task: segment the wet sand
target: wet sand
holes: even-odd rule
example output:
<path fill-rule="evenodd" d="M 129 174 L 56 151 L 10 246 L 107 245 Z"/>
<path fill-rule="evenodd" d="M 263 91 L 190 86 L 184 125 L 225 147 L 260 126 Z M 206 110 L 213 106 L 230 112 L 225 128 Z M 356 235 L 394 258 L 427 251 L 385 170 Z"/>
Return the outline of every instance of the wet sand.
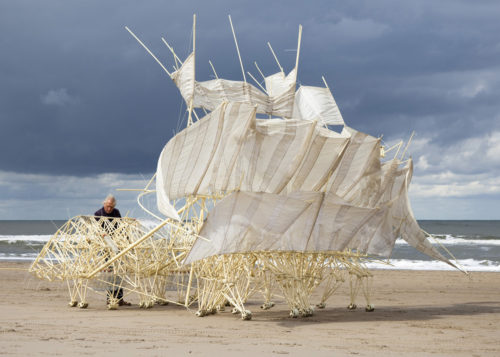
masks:
<path fill-rule="evenodd" d="M 146 310 L 138 308 L 138 297 L 131 293 L 127 298 L 134 305 L 113 311 L 107 310 L 104 296 L 90 292 L 88 297 L 89 307 L 85 309 L 68 307 L 69 296 L 65 283 L 40 281 L 27 272 L 29 264 L 18 262 L 0 262 L 0 355 L 61 355 L 154 356 L 183 355 L 252 356 L 256 355 L 363 356 L 385 355 L 390 356 L 500 356 L 500 273 L 471 273 L 471 279 L 459 272 L 431 271 L 374 271 L 372 302 L 375 306 L 375 312 L 365 312 L 363 295 L 358 298 L 359 309 L 352 311 L 345 309 L 349 302 L 348 284 L 343 285 L 328 301 L 325 309 L 316 311 L 312 317 L 292 319 L 288 317 L 288 309 L 283 299 L 275 299 L 276 305 L 273 309 L 264 311 L 259 308 L 261 301 L 260 295 L 255 295 L 246 305 L 253 313 L 252 321 L 245 321 L 227 311 L 201 318 L 194 315 L 196 307 L 190 310 L 170 304 Z"/>

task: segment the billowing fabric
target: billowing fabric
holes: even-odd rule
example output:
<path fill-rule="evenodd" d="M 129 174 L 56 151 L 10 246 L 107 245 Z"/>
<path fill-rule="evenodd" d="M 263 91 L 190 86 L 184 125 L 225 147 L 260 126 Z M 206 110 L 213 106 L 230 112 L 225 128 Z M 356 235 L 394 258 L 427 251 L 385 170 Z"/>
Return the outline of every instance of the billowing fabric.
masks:
<path fill-rule="evenodd" d="M 208 194 L 238 190 L 250 192 L 264 192 L 273 193 L 316 190 L 325 185 L 340 159 L 349 139 L 340 135 L 318 127 L 312 122 L 300 120 L 261 120 L 255 118 L 255 108 L 243 103 L 225 103 L 197 122 L 182 131 L 167 143 L 162 152 L 158 162 L 156 183 L 157 187 L 157 197 L 159 204 L 168 199 L 176 199 L 191 195 Z"/>
<path fill-rule="evenodd" d="M 424 233 L 419 226 L 414 216 L 409 200 L 408 191 L 413 171 L 413 163 L 411 159 L 400 170 L 402 175 L 400 176 L 402 183 L 400 187 L 394 186 L 394 188 L 400 188 L 400 194 L 394 205 L 391 213 L 394 221 L 394 227 L 396 227 L 396 235 L 401 237 L 412 246 L 421 252 L 435 259 L 440 260 L 456 268 L 456 266 L 443 256 L 429 241 Z"/>
<path fill-rule="evenodd" d="M 195 81 L 194 54 L 190 54 L 173 78 L 187 104 L 210 111 L 208 115 L 182 131 L 167 143 L 159 157 L 156 180 L 158 209 L 168 217 L 180 219 L 170 200 L 200 194 L 209 195 L 221 193 L 230 193 L 213 208 L 203 226 L 200 235 L 208 240 L 197 240 L 185 262 L 188 263 L 214 255 L 260 251 L 290 251 L 309 252 L 354 250 L 360 253 L 389 257 L 397 237 L 401 237 L 421 252 L 454 266 L 428 240 L 416 221 L 409 203 L 408 192 L 412 174 L 412 160 L 403 163 L 397 158 L 380 162 L 380 139 L 364 134 L 346 126 L 335 100 L 328 88 L 302 86 L 296 92 L 296 68 L 287 75 L 279 72 L 265 78 L 265 93 L 246 82 L 218 79 L 202 82 Z M 345 125 L 340 134 L 323 127 L 327 125 Z M 256 119 L 257 113 L 286 118 Z"/>
<path fill-rule="evenodd" d="M 327 190 L 334 193 L 340 197 L 344 197 L 355 194 L 361 187 L 365 186 L 369 187 L 367 191 L 373 190 L 376 192 L 377 188 L 380 184 L 380 140 L 369 135 L 357 131 L 345 126 L 341 134 L 350 138 L 348 145 L 337 168 L 329 180 L 327 186 Z"/>
<path fill-rule="evenodd" d="M 179 221 L 181 220 L 180 217 L 175 208 L 170 202 L 170 198 L 166 195 L 165 191 L 156 191 L 157 197 L 157 206 L 159 211 L 167 217 Z"/>
<path fill-rule="evenodd" d="M 295 97 L 295 94 L 297 71 L 295 67 L 286 77 L 283 72 L 279 72 L 265 78 L 265 83 L 266 91 L 270 98 L 270 100 L 273 106 L 272 111 L 276 115 L 288 118 L 292 117 L 293 109 L 293 105 Z"/>
<path fill-rule="evenodd" d="M 308 147 L 301 163 L 286 188 L 284 192 L 311 191 L 320 191 L 325 185 L 337 168 L 346 148 L 349 144 L 349 137 L 321 127 L 316 126 L 312 134 Z"/>
<path fill-rule="evenodd" d="M 247 82 L 222 79 L 217 79 L 199 82 L 195 80 L 195 70 L 194 66 L 195 60 L 194 53 L 191 53 L 187 58 L 179 69 L 171 74 L 172 79 L 179 89 L 188 106 L 192 101 L 193 108 L 203 108 L 209 111 L 214 110 L 224 102 L 230 102 L 245 103 L 256 107 L 258 113 L 282 117 L 291 117 L 293 109 L 296 73 L 295 68 L 286 78 L 282 73 L 271 76 L 266 79 L 274 89 L 266 94 Z"/>
<path fill-rule="evenodd" d="M 201 236 L 208 239 L 197 240 L 186 259 L 185 264 L 213 255 L 257 251 L 293 251 L 306 252 L 329 251 L 341 251 L 347 248 L 354 248 L 363 253 L 379 254 L 384 249 L 369 244 L 372 239 L 378 242 L 389 240 L 392 235 L 390 227 L 384 223 L 387 212 L 387 207 L 367 209 L 350 205 L 339 197 L 331 193 L 311 192 L 297 192 L 286 195 L 281 195 L 262 193 L 237 192 L 226 197 L 214 208 L 200 233 Z M 360 234 L 364 236 L 363 246 L 355 247 L 350 243 Z"/>
<path fill-rule="evenodd" d="M 312 133 L 315 129 L 314 123 L 294 120 L 270 119 L 272 120 L 257 120 L 255 128 L 247 137 L 242 153 L 239 170 L 244 176 L 240 190 L 252 192 L 261 192 L 278 193 L 282 191 L 294 176 L 302 161 L 309 145 Z"/>
<path fill-rule="evenodd" d="M 248 127 L 255 117 L 255 109 L 247 105 L 243 106 L 238 103 L 225 103 L 202 119 L 182 131 L 167 143 L 162 152 L 158 162 L 156 182 L 158 207 L 166 201 L 200 193 L 209 193 L 207 186 L 218 187 L 209 192 L 213 192 L 234 188 L 237 183 L 230 180 L 231 173 Z"/>
<path fill-rule="evenodd" d="M 309 86 L 301 86 L 295 95 L 293 118 L 301 118 L 307 120 L 317 121 L 321 125 L 344 125 L 344 121 L 333 96 L 328 88 Z"/>
<path fill-rule="evenodd" d="M 312 192 L 296 192 L 285 195 L 263 193 L 237 192 L 229 195 L 217 204 L 210 214 L 200 233 L 204 239 L 196 241 L 185 261 L 186 264 L 215 255 L 265 251 L 329 252 L 350 249 L 363 254 L 376 255 L 382 257 L 389 257 L 398 236 L 423 253 L 454 266 L 451 262 L 429 243 L 407 206 L 407 196 L 399 197 L 376 207 L 369 208 L 352 205 L 332 193 Z M 402 193 L 407 193 L 405 184 Z"/>
<path fill-rule="evenodd" d="M 195 60 L 194 53 L 191 53 L 186 59 L 180 68 L 176 71 L 171 74 L 172 79 L 179 89 L 183 98 L 189 106 L 190 101 L 194 97 L 195 76 Z"/>
<path fill-rule="evenodd" d="M 229 102 L 246 103 L 250 105 L 255 105 L 258 113 L 280 115 L 280 113 L 273 113 L 273 109 L 272 104 L 268 96 L 254 86 L 246 82 L 240 81 L 235 81 L 223 79 L 216 79 L 208 81 L 200 82 L 195 82 L 194 107 L 200 107 L 210 111 L 215 109 L 224 102 Z M 188 98 L 184 99 L 188 102 Z"/>

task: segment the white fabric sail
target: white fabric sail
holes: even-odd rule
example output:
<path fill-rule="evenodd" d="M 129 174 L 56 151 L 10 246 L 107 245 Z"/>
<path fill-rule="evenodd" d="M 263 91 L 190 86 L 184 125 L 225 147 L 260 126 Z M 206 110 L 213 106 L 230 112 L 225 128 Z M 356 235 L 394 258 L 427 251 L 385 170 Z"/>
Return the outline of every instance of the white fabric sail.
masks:
<path fill-rule="evenodd" d="M 170 203 L 170 199 L 169 198 L 164 191 L 157 191 L 157 206 L 159 211 L 167 217 L 175 220 L 180 221 L 181 219 L 177 211 L 174 206 Z"/>
<path fill-rule="evenodd" d="M 315 126 L 315 129 L 310 140 L 309 146 L 299 167 L 287 186 L 285 192 L 310 191 L 320 191 L 326 184 L 338 166 L 346 148 L 349 144 L 349 137 L 321 127 Z"/>
<path fill-rule="evenodd" d="M 186 59 L 178 70 L 172 73 L 171 77 L 181 93 L 182 96 L 188 105 L 194 96 L 195 80 L 195 60 L 194 53 L 191 53 Z"/>
<path fill-rule="evenodd" d="M 205 109 L 211 111 L 218 107 L 222 102 L 231 102 L 246 103 L 250 105 L 256 105 L 258 113 L 271 114 L 279 115 L 279 113 L 273 113 L 272 108 L 272 104 L 268 96 L 254 86 L 246 82 L 240 81 L 235 81 L 223 79 L 215 79 L 202 82 L 195 82 L 194 107 L 200 107 Z"/>
<path fill-rule="evenodd" d="M 358 184 L 365 187 L 366 182 L 378 181 L 375 194 L 369 196 L 370 200 L 364 199 L 359 203 L 359 196 L 346 196 L 352 200 L 347 201 L 333 193 L 294 191 L 285 194 L 248 192 L 238 192 L 228 196 L 216 206 L 209 216 L 200 234 L 208 240 L 197 241 L 186 262 L 190 262 L 213 255 L 257 251 L 341 251 L 345 249 L 353 249 L 360 253 L 389 257 L 393 249 L 396 238 L 400 236 L 421 252 L 454 266 L 436 248 L 431 245 L 418 226 L 409 205 L 407 190 L 411 176 L 411 159 L 402 168 L 397 158 L 378 166 L 378 172 L 365 164 L 365 180 L 358 180 Z"/>
<path fill-rule="evenodd" d="M 327 190 L 336 194 L 341 197 L 344 197 L 355 192 L 356 188 L 360 186 L 362 180 L 373 179 L 377 182 L 368 182 L 364 185 L 373 186 L 378 186 L 381 177 L 371 176 L 380 170 L 380 139 L 378 139 L 345 126 L 341 134 L 350 138 L 349 143 L 336 170 L 330 178 L 327 185 Z"/>
<path fill-rule="evenodd" d="M 289 74 L 285 76 L 284 72 L 278 72 L 272 75 L 265 77 L 265 85 L 267 94 L 271 97 L 278 97 L 292 90 L 292 95 L 296 94 L 295 93 L 296 69 L 294 68 Z"/>
<path fill-rule="evenodd" d="M 192 262 L 212 255 L 258 251 L 342 251 L 348 248 L 362 253 L 387 257 L 391 254 L 396 238 L 400 236 L 421 252 L 452 265 L 429 241 L 416 222 L 409 203 L 408 190 L 412 172 L 411 159 L 403 165 L 397 158 L 382 163 L 380 159 L 380 140 L 346 126 L 336 102 L 328 88 L 302 86 L 295 92 L 297 72 L 295 68 L 287 75 L 279 72 L 265 78 L 265 93 L 246 82 L 221 79 L 199 82 L 195 80 L 194 53 L 171 75 L 187 103 L 211 111 L 207 116 L 182 131 L 167 143 L 160 156 L 157 169 L 157 191 L 158 209 L 169 217 L 179 219 L 169 200 L 200 194 L 207 195 L 232 192 L 213 209 L 199 234 L 210 241 L 197 240 L 185 262 Z M 344 125 L 340 134 L 322 127 L 328 125 Z M 282 117 L 287 119 L 256 119 L 256 113 Z"/>
<path fill-rule="evenodd" d="M 288 118 L 292 117 L 295 93 L 297 72 L 295 67 L 286 77 L 283 72 L 279 72 L 265 78 L 265 83 L 266 91 L 272 104 L 272 114 Z"/>
<path fill-rule="evenodd" d="M 413 163 L 411 158 L 402 169 L 404 176 L 404 184 L 401 185 L 401 193 L 398 200 L 396 200 L 392 210 L 392 214 L 394 221 L 394 226 L 398 228 L 396 234 L 399 235 L 412 246 L 423 253 L 435 259 L 440 260 L 456 268 L 457 266 L 444 257 L 429 241 L 417 222 L 413 214 L 409 200 L 408 191 L 413 171 Z"/>
<path fill-rule="evenodd" d="M 430 244 L 410 212 L 405 207 L 407 195 L 373 208 L 365 208 L 352 205 L 332 193 L 312 192 L 296 192 L 285 195 L 262 193 L 236 192 L 226 197 L 213 209 L 200 233 L 204 239 L 196 241 L 184 263 L 188 264 L 214 255 L 269 251 L 322 252 L 343 251 L 348 248 L 359 253 L 389 257 L 397 237 L 400 236 L 419 251 L 453 266 L 455 266 Z M 393 203 L 400 203 L 399 209 L 393 210 Z M 400 217 L 396 213 L 406 211 L 405 217 Z"/>
<path fill-rule="evenodd" d="M 297 91 L 295 95 L 293 118 L 301 118 L 307 120 L 315 120 L 321 125 L 345 125 L 344 121 L 339 109 L 333 96 L 328 88 L 309 86 L 301 86 Z"/>
<path fill-rule="evenodd" d="M 219 203 L 210 214 L 200 233 L 205 239 L 196 241 L 185 261 L 188 263 L 214 255 L 258 251 L 297 251 L 301 252 L 340 251 L 350 247 L 352 239 L 360 233 L 369 240 L 378 235 L 391 236 L 392 231 L 384 222 L 388 207 L 368 209 L 350 205 L 332 193 L 310 192 L 297 192 L 286 195 L 259 193 L 236 192 L 228 196 Z M 372 250 L 377 247 L 364 247 L 367 253 L 379 253 Z M 383 241 L 390 238 L 376 240 Z"/>
<path fill-rule="evenodd" d="M 220 107 L 178 134 L 166 144 L 160 156 L 158 163 L 156 180 L 158 205 L 163 204 L 165 199 L 176 199 L 199 193 L 206 193 L 234 189 L 238 183 L 230 180 L 230 174 L 247 128 L 255 117 L 255 111 L 252 107 L 238 103 L 224 103 Z"/>
<path fill-rule="evenodd" d="M 251 105 L 256 106 L 258 113 L 282 117 L 291 117 L 293 109 L 295 87 L 296 69 L 292 70 L 288 76 L 277 74 L 267 78 L 266 81 L 273 89 L 267 94 L 247 82 L 222 79 L 217 79 L 206 81 L 195 81 L 195 58 L 193 52 L 186 59 L 180 68 L 171 74 L 172 79 L 179 89 L 188 106 L 192 101 L 193 108 L 203 108 L 209 111 L 214 110 L 224 102 L 232 102 L 245 103 Z"/>
<path fill-rule="evenodd" d="M 381 165 L 379 152 L 380 140 L 347 127 L 339 134 L 317 126 L 315 122 L 301 120 L 255 119 L 256 108 L 244 103 L 225 103 L 191 126 L 183 130 L 167 143 L 159 159 L 157 173 L 157 196 L 159 209 L 172 218 L 170 200 L 198 194 L 241 191 L 231 195 L 216 206 L 206 222 L 200 235 L 215 241 L 204 247 L 189 259 L 201 259 L 202 254 L 220 254 L 270 249 L 281 250 L 313 251 L 354 249 L 362 253 L 389 256 L 399 234 L 412 245 L 429 256 L 448 262 L 427 240 L 419 228 L 410 209 L 407 192 L 411 176 L 411 161 L 402 167 L 396 158 Z M 219 232 L 224 232 L 224 244 L 220 243 Z"/>
<path fill-rule="evenodd" d="M 261 120 L 255 118 L 255 108 L 244 103 L 225 103 L 191 126 L 183 130 L 167 143 L 160 156 L 157 169 L 157 197 L 160 203 L 167 198 L 175 199 L 198 194 L 208 194 L 237 190 L 253 192 L 281 193 L 279 192 L 316 190 L 325 185 L 339 161 L 349 138 L 317 127 L 314 122 L 299 120 Z"/>
<path fill-rule="evenodd" d="M 274 119 L 270 120 L 257 120 L 255 130 L 248 135 L 243 150 L 240 170 L 245 173 L 242 183 L 241 191 L 278 193 L 282 191 L 292 178 L 300 165 L 308 147 L 314 127 L 312 122 Z"/>

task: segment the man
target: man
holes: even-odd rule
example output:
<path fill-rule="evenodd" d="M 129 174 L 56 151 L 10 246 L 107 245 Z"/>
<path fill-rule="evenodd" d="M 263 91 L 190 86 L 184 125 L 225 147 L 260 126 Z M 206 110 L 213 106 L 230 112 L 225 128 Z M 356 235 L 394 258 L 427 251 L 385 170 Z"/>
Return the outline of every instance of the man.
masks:
<path fill-rule="evenodd" d="M 109 217 L 107 218 L 112 224 L 113 218 L 122 218 L 119 210 L 115 208 L 116 204 L 116 200 L 114 196 L 108 195 L 105 199 L 103 203 L 103 207 L 96 211 L 94 215 L 98 221 L 102 219 L 96 217 Z M 116 289 L 117 288 L 108 291 L 108 297 L 107 301 L 109 304 L 109 297 L 112 296 L 117 299 L 120 306 L 130 306 L 132 303 L 126 302 L 123 298 L 123 288 Z M 106 232 L 104 235 L 112 235 L 114 230 L 117 226 L 117 223 L 114 224 L 114 228 L 113 230 L 111 224 L 107 224 L 103 221 L 101 224 L 103 228 Z"/>
<path fill-rule="evenodd" d="M 94 213 L 95 216 L 101 216 L 117 218 L 121 218 L 121 215 L 118 209 L 115 208 L 116 204 L 116 200 L 114 196 L 112 195 L 108 195 L 105 199 L 103 203 L 103 207 Z"/>

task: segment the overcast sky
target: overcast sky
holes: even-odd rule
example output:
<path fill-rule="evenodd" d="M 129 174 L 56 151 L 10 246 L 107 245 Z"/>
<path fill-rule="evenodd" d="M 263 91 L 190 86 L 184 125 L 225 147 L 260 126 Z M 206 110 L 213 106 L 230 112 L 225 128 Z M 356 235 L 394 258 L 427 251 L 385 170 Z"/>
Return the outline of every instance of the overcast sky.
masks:
<path fill-rule="evenodd" d="M 500 2 L 496 1 L 268 1 L 106 1 L 0 0 L 0 219 L 66 219 L 79 214 L 90 214 L 99 208 L 103 197 L 111 192 L 117 196 L 122 214 L 143 215 L 135 203 L 135 193 L 114 191 L 118 188 L 142 188 L 153 174 L 162 147 L 185 123 L 185 106 L 173 82 L 123 27 L 128 25 L 170 69 L 174 63 L 160 37 L 165 37 L 182 59 L 191 51 L 192 15 L 197 13 L 197 80 L 211 79 L 210 58 L 220 77 L 241 80 L 241 72 L 227 16 L 231 13 L 245 68 L 255 74 L 254 60 L 267 75 L 279 70 L 266 44 L 270 41 L 286 73 L 295 63 L 298 26 L 303 25 L 302 46 L 298 73 L 299 83 L 306 85 L 322 85 L 321 76 L 325 77 L 349 126 L 375 136 L 382 136 L 388 144 L 408 139 L 413 130 L 417 133 L 409 150 L 416 162 L 410 195 L 417 219 L 500 219 Z"/>

